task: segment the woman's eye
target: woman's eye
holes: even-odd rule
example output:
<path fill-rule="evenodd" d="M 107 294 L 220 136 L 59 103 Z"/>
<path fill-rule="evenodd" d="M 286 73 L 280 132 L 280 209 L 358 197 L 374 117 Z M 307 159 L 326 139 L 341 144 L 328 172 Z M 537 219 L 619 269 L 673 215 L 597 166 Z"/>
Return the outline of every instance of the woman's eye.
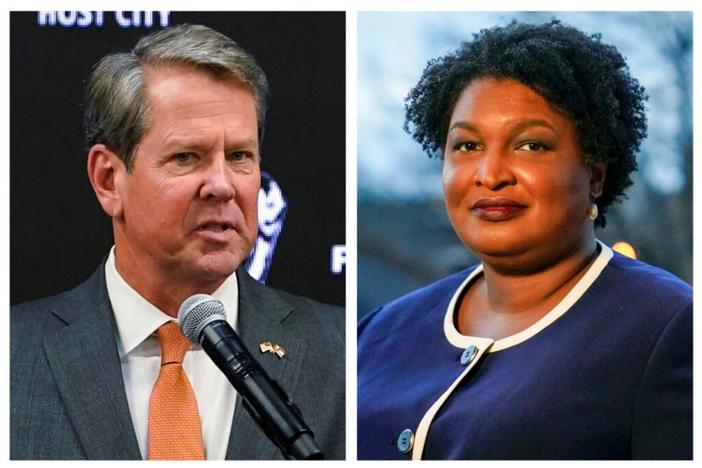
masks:
<path fill-rule="evenodd" d="M 527 142 L 517 147 L 518 151 L 519 150 L 534 152 L 542 151 L 546 150 L 546 146 L 544 144 L 537 142 Z"/>
<path fill-rule="evenodd" d="M 456 144 L 454 148 L 458 151 L 465 152 L 470 152 L 475 151 L 479 149 L 479 144 L 474 142 L 461 142 L 457 144 Z"/>

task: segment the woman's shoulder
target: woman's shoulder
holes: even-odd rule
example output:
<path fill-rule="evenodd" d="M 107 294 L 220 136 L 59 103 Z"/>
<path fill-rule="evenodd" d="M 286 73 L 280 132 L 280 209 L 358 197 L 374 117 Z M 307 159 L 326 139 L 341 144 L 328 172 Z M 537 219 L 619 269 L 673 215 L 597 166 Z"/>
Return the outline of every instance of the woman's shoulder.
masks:
<path fill-rule="evenodd" d="M 633 259 L 614 252 L 608 266 L 609 273 L 607 277 L 621 294 L 635 296 L 641 300 L 650 299 L 690 302 L 692 301 L 692 288 L 688 283 L 669 272 L 661 268 L 646 263 L 642 261 Z"/>
<path fill-rule="evenodd" d="M 611 324 L 619 323 L 626 328 L 636 324 L 642 334 L 645 329 L 657 336 L 673 322 L 688 323 L 692 321 L 692 306 L 693 300 L 692 289 L 689 284 L 664 269 L 650 265 L 644 262 L 626 257 L 615 252 L 592 289 L 592 294 L 588 294 L 585 303 L 604 314 Z"/>
<path fill-rule="evenodd" d="M 461 285 L 479 265 L 475 265 L 415 290 L 389 302 L 366 315 L 359 323 L 359 333 L 363 331 L 371 322 L 375 325 L 386 326 L 402 326 L 404 322 L 420 320 L 443 320 L 443 314 L 451 298 Z M 431 310 L 438 313 L 432 315 Z"/>

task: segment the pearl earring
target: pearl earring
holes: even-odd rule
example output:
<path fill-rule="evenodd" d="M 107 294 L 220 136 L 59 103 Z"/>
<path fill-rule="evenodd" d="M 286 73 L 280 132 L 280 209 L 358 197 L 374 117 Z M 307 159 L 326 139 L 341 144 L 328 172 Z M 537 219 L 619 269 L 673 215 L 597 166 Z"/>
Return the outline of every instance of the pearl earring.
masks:
<path fill-rule="evenodd" d="M 588 208 L 586 213 L 588 218 L 593 221 L 597 219 L 598 215 L 598 208 L 597 204 L 593 203 L 592 203 L 589 208 Z"/>

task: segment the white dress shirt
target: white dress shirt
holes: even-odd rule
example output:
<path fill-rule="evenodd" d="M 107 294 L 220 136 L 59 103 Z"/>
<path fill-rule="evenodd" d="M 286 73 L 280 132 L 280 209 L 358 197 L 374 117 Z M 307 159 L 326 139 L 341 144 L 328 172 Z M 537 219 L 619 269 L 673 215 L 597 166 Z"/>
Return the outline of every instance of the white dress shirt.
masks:
<path fill-rule="evenodd" d="M 162 324 L 175 319 L 164 313 L 150 303 L 125 282 L 115 267 L 115 250 L 113 246 L 105 266 L 107 290 L 117 324 L 117 343 L 130 413 L 142 456 L 146 460 L 149 402 L 152 389 L 160 370 L 161 349 L 155 332 Z M 226 454 L 237 394 L 227 379 L 209 358 L 199 344 L 192 344 L 185 356 L 183 366 L 193 388 L 196 397 L 201 421 L 206 460 L 223 460 Z M 227 322 L 236 330 L 238 307 L 238 288 L 236 275 L 232 274 L 212 295 L 224 304 L 227 315 Z"/>

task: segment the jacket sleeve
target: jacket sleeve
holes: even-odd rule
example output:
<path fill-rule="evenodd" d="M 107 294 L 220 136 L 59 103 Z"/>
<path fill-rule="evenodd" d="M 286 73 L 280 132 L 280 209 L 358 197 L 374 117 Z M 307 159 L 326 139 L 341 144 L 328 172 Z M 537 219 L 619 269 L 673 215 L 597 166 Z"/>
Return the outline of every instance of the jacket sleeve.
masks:
<path fill-rule="evenodd" d="M 692 459 L 692 303 L 690 302 L 676 313 L 664 328 L 650 356 L 637 392 L 633 418 L 631 446 L 633 459 Z"/>

